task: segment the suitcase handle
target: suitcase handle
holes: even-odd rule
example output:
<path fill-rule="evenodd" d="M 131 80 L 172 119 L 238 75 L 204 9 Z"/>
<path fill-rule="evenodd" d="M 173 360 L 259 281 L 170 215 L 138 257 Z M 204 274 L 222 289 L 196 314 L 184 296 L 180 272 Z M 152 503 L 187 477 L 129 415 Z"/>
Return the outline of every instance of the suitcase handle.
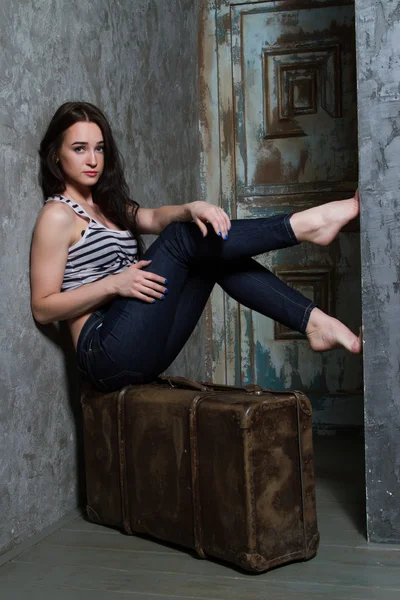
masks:
<path fill-rule="evenodd" d="M 265 391 L 271 391 L 254 384 L 250 384 L 243 387 L 209 383 L 197 382 L 184 377 L 176 377 L 160 376 L 159 380 L 169 383 L 171 387 L 184 387 L 200 391 L 235 391 L 243 393 L 255 393 L 258 395 Z"/>
<path fill-rule="evenodd" d="M 159 381 L 168 383 L 171 387 L 186 388 L 193 389 L 199 391 L 209 391 L 209 387 L 204 384 L 189 379 L 184 377 L 176 377 L 160 376 L 158 379 Z"/>

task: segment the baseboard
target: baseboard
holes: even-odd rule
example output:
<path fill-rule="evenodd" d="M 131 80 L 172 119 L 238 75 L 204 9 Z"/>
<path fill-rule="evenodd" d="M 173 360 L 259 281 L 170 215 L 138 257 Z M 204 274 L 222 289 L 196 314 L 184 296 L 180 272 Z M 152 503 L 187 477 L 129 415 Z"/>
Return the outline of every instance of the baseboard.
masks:
<path fill-rule="evenodd" d="M 85 512 L 85 508 L 83 506 L 74 508 L 67 512 L 63 517 L 27 539 L 8 550 L 0 551 L 0 567 L 9 562 L 28 549 L 41 541 L 55 531 L 59 529 L 64 525 Z"/>

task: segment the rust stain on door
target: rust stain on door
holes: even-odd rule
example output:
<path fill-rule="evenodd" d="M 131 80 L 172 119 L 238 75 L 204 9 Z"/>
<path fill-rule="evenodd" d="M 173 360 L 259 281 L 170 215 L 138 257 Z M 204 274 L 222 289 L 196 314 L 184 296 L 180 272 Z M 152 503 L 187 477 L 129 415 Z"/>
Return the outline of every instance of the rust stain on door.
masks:
<path fill-rule="evenodd" d="M 299 210 L 326 201 L 348 196 L 355 190 L 357 179 L 357 151 L 354 31 L 354 9 L 352 4 L 339 1 L 298 3 L 244 2 L 230 7 L 224 1 L 217 10 L 217 30 L 219 95 L 221 179 L 226 182 L 222 194 L 223 202 L 234 204 L 237 217 L 249 218 Z M 342 351 L 323 355 L 311 352 L 305 339 L 278 328 L 269 319 L 241 308 L 239 317 L 227 299 L 226 305 L 230 323 L 241 331 L 240 340 L 231 331 L 226 337 L 227 364 L 235 365 L 235 383 L 248 383 L 251 378 L 268 387 L 299 387 L 309 393 L 332 394 L 344 389 L 353 394 L 362 387 L 361 360 Z M 360 292 L 359 237 L 357 231 L 342 233 L 329 248 L 316 248 L 309 244 L 257 257 L 267 268 L 287 273 L 288 283 L 313 299 L 322 298 L 330 311 L 356 331 L 360 320 Z M 328 272 L 333 274 L 334 285 L 327 286 Z"/>

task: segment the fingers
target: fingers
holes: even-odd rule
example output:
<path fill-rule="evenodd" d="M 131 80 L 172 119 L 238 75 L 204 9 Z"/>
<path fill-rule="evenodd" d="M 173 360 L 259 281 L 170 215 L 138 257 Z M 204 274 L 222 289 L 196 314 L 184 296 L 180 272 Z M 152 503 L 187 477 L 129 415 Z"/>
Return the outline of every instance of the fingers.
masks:
<path fill-rule="evenodd" d="M 201 201 L 190 203 L 191 208 L 190 213 L 194 221 L 202 233 L 203 237 L 204 237 L 208 234 L 207 223 L 211 225 L 218 236 L 225 240 L 228 240 L 229 231 L 231 228 L 231 222 L 229 217 L 223 209 L 219 207 L 210 205 L 209 203 Z"/>
<path fill-rule="evenodd" d="M 145 271 L 146 272 L 142 272 L 143 277 L 145 280 L 152 281 L 159 284 L 159 285 L 164 286 L 168 284 L 168 280 L 164 277 L 158 275 L 154 273 Z"/>
<path fill-rule="evenodd" d="M 231 226 L 231 222 L 228 215 L 222 209 L 218 208 L 216 210 L 216 215 L 214 219 L 210 221 L 217 235 L 218 235 L 224 240 L 228 239 L 229 233 Z"/>
<path fill-rule="evenodd" d="M 137 269 L 141 269 L 149 265 L 152 261 L 150 260 L 141 260 L 139 261 L 133 265 L 132 266 L 132 267 Z"/>
<path fill-rule="evenodd" d="M 128 287 L 123 295 L 134 297 L 148 303 L 154 302 L 157 300 L 163 300 L 168 293 L 168 289 L 167 287 L 168 281 L 165 277 L 143 270 L 146 267 L 153 261 L 149 260 L 141 260 L 127 268 L 126 271 L 131 273 L 128 279 L 127 284 Z"/>
<path fill-rule="evenodd" d="M 167 280 L 162 277 L 150 272 L 143 271 L 137 274 L 137 287 L 138 291 L 144 294 L 152 299 L 163 299 L 168 293 L 168 289 L 166 285 Z"/>
<path fill-rule="evenodd" d="M 137 291 L 133 297 L 134 297 L 146 303 L 153 303 L 157 301 L 155 299 L 144 294 L 138 291 Z"/>
<path fill-rule="evenodd" d="M 151 299 L 163 300 L 168 293 L 168 289 L 166 288 L 162 288 L 159 286 L 157 286 L 157 289 L 153 287 L 149 287 L 145 285 L 143 285 L 138 288 L 140 292 L 146 296 Z"/>
<path fill-rule="evenodd" d="M 207 216 L 207 221 L 211 224 L 216 234 L 224 240 L 228 239 L 229 233 L 231 226 L 231 222 L 229 217 L 222 208 L 214 207 L 211 213 L 211 210 Z M 204 236 L 207 235 L 207 229 L 203 222 L 197 219 L 195 221 L 201 230 Z"/>
<path fill-rule="evenodd" d="M 157 275 L 153 273 L 147 272 L 142 272 L 137 276 L 141 278 L 137 281 L 137 290 L 142 294 L 149 298 L 150 301 L 154 299 L 162 300 L 168 293 L 168 289 L 166 286 L 166 279 Z"/>
<path fill-rule="evenodd" d="M 149 286 L 144 283 L 136 283 L 136 284 L 130 295 L 148 303 L 156 302 L 158 300 L 164 300 L 164 299 L 168 293 L 168 289 L 164 286 L 164 287 L 149 282 Z"/>
<path fill-rule="evenodd" d="M 143 287 L 147 289 L 153 290 L 154 294 L 155 294 L 154 297 L 157 297 L 162 296 L 168 294 L 168 288 L 164 285 L 160 285 L 148 279 L 145 279 L 142 283 Z"/>
<path fill-rule="evenodd" d="M 143 278 L 151 280 L 160 283 L 158 284 L 164 285 L 168 283 L 167 279 L 165 277 L 157 275 L 154 273 L 143 271 L 141 274 Z M 148 266 L 152 261 L 150 260 L 141 260 L 127 268 L 142 269 Z"/>
<path fill-rule="evenodd" d="M 206 225 L 199 219 L 195 219 L 195 222 L 199 228 L 202 233 L 203 237 L 204 237 L 207 235 L 208 231 Z"/>
<path fill-rule="evenodd" d="M 225 221 L 228 233 L 231 228 L 231 221 L 228 215 L 223 211 L 223 214 Z M 228 234 L 229 236 L 229 233 Z"/>

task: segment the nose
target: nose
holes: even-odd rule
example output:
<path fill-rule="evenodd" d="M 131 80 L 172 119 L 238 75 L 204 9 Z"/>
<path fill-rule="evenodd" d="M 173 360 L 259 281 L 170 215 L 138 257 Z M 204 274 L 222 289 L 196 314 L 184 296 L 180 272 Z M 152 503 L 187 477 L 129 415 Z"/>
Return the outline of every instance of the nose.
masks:
<path fill-rule="evenodd" d="M 95 167 L 97 164 L 97 160 L 96 155 L 94 150 L 89 150 L 88 156 L 87 159 L 87 164 L 91 167 Z"/>

